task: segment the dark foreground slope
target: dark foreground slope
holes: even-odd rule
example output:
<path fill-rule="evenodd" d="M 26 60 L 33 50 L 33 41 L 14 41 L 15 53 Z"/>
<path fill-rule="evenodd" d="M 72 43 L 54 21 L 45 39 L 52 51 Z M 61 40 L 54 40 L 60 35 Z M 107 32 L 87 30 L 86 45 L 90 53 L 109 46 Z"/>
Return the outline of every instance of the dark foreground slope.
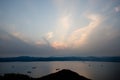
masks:
<path fill-rule="evenodd" d="M 64 70 L 59 71 L 55 73 L 50 74 L 46 76 L 44 76 L 40 78 L 33 78 L 26 75 L 20 74 L 5 74 L 4 76 L 0 76 L 0 80 L 91 80 L 86 78 L 82 76 L 81 76 L 75 72 L 74 72 L 70 70 L 62 69 Z"/>
<path fill-rule="evenodd" d="M 86 78 L 82 76 L 81 76 L 75 72 L 74 72 L 70 70 L 68 70 L 64 69 L 60 71 L 46 76 L 42 77 L 36 80 L 91 80 Z"/>

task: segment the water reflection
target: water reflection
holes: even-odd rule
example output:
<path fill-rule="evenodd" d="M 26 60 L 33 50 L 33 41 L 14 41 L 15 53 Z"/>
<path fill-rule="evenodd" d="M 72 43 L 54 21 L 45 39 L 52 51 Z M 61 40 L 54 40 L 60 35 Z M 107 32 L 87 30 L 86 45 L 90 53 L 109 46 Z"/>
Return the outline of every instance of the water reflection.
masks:
<path fill-rule="evenodd" d="M 120 63 L 104 62 L 81 62 L 73 61 L 75 62 L 70 61 L 66 62 L 67 61 L 61 62 L 57 62 L 57 61 L 55 62 L 18 62 L 20 63 L 16 62 L 0 63 L 0 74 L 9 73 L 20 73 L 29 75 L 33 77 L 40 77 L 51 73 L 56 72 L 63 69 L 69 69 L 74 71 L 78 73 L 79 73 L 79 74 L 94 80 L 120 80 L 119 74 L 120 70 Z"/>

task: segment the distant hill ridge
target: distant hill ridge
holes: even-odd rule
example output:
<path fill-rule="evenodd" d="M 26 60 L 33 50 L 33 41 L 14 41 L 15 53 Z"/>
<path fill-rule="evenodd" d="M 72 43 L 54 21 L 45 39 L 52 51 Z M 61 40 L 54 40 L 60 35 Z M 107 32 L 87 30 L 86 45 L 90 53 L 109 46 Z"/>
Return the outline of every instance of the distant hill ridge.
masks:
<path fill-rule="evenodd" d="M 26 62 L 39 61 L 92 61 L 105 62 L 120 62 L 120 56 L 106 57 L 96 57 L 92 56 L 84 57 L 73 57 L 75 56 L 69 57 L 34 57 L 24 56 L 20 56 L 18 57 L 6 57 L 0 58 L 0 62 Z"/>

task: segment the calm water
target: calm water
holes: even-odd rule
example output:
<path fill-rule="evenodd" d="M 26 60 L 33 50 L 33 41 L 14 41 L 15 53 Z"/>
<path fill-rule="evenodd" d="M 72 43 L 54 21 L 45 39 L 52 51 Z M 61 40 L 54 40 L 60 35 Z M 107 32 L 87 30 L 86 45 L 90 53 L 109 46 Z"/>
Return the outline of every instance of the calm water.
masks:
<path fill-rule="evenodd" d="M 60 62 L 54 61 L 56 62 L 10 62 L 0 63 L 0 73 L 1 75 L 5 73 L 20 73 L 29 75 L 33 77 L 39 77 L 55 72 L 59 71 L 55 69 L 59 69 L 58 68 L 61 70 L 62 69 L 69 69 L 74 71 L 78 73 L 79 73 L 79 74 L 94 80 L 120 80 L 120 63 L 106 62 L 88 62 L 72 61 L 68 61 Z"/>

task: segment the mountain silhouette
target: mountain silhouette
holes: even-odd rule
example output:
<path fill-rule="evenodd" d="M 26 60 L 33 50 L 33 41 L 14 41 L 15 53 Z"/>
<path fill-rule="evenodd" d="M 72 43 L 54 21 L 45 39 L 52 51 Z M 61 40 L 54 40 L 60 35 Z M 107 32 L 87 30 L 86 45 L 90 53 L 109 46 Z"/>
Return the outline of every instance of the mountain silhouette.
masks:
<path fill-rule="evenodd" d="M 27 75 L 21 74 L 17 74 L 13 73 L 9 74 L 11 73 L 8 74 L 3 75 L 5 76 L 0 76 L 0 80 L 91 80 L 87 78 L 78 74 L 77 73 L 70 70 L 64 69 L 57 72 L 53 73 L 52 73 L 42 77 L 38 78 L 33 78 Z"/>
<path fill-rule="evenodd" d="M 87 78 L 80 75 L 75 72 L 74 72 L 70 70 L 64 69 L 55 73 L 50 74 L 46 76 L 44 76 L 40 78 L 36 79 L 39 80 L 91 80 Z"/>

